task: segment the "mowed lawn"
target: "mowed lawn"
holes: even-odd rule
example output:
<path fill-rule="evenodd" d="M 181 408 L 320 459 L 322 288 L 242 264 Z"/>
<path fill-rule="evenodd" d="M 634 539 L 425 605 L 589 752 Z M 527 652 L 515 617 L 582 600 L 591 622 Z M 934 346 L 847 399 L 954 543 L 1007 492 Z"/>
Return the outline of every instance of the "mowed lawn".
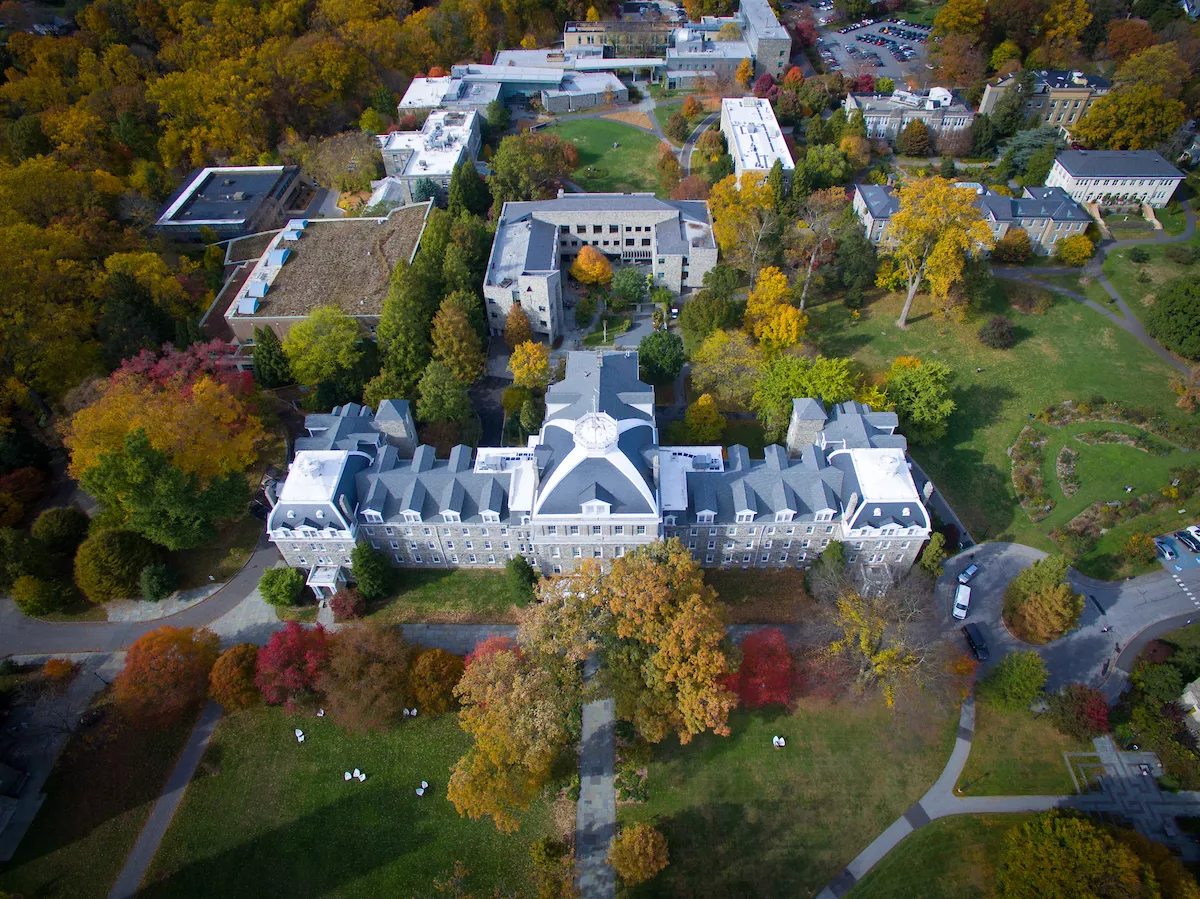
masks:
<path fill-rule="evenodd" d="M 944 361 L 954 372 L 952 396 L 957 405 L 944 438 L 932 446 L 912 445 L 911 451 L 978 540 L 1017 540 L 1049 551 L 1054 547 L 1043 528 L 1033 524 L 1017 504 L 1007 452 L 1031 414 L 1067 399 L 1083 401 L 1099 396 L 1158 413 L 1175 422 L 1188 417 L 1174 406 L 1175 396 L 1168 384 L 1175 370 L 1126 332 L 1076 301 L 1056 296 L 1045 314 L 1025 314 L 999 305 L 959 323 L 938 320 L 930 312 L 929 298 L 921 295 L 914 305 L 907 330 L 895 326 L 903 298 L 891 293 L 869 304 L 856 324 L 840 303 L 829 303 L 812 309 L 810 333 L 822 352 L 831 356 L 852 356 L 871 374 L 883 373 L 898 355 L 911 355 Z M 1020 340 L 1011 350 L 992 350 L 978 342 L 977 329 L 990 315 L 1002 310 L 1014 320 Z M 1007 286 L 999 281 L 998 294 Z"/>
<path fill-rule="evenodd" d="M 657 187 L 657 157 L 659 140 L 653 135 L 619 122 L 597 119 L 575 119 L 550 126 L 544 131 L 574 144 L 579 152 L 579 166 L 572 175 L 572 179 L 589 192 L 655 191 Z"/>
<path fill-rule="evenodd" d="M 1149 255 L 1149 260 L 1144 263 L 1135 263 L 1128 257 L 1135 247 L 1121 247 L 1110 251 L 1104 260 L 1103 270 L 1110 282 L 1138 318 L 1144 322 L 1146 310 L 1154 304 L 1157 292 L 1173 279 L 1183 275 L 1200 276 L 1200 265 L 1184 266 L 1169 261 L 1165 255 L 1170 244 L 1144 244 L 1139 248 Z M 1200 247 L 1200 242 L 1193 240 L 1189 245 L 1195 248 Z M 1144 272 L 1146 278 L 1139 281 L 1139 275 Z"/>
<path fill-rule="evenodd" d="M 526 893 L 530 843 L 546 834 L 549 817 L 546 803 L 535 803 L 515 835 L 500 834 L 489 820 L 462 819 L 445 795 L 450 770 L 470 742 L 453 715 L 418 720 L 371 736 L 349 736 L 326 719 L 291 714 L 279 708 L 260 708 L 223 719 L 143 883 L 139 899 L 166 897 L 341 897 L 433 895 L 433 879 L 449 874 L 458 860 L 471 872 L 466 883 L 475 895 Z M 366 782 L 344 781 L 344 772 L 359 766 L 367 775 Z M 431 785 L 423 798 L 414 793 L 422 778 Z M 306 742 L 298 744 L 292 732 L 298 726 L 306 732 Z"/>
<path fill-rule="evenodd" d="M 924 899 L 984 899 L 994 896 L 996 866 L 1006 833 L 1032 816 L 1015 815 L 965 815 L 937 820 L 909 835 L 851 890 L 846 899 L 895 899 L 899 897 L 920 897 Z"/>
<path fill-rule="evenodd" d="M 634 897 L 801 897 L 818 890 L 929 788 L 941 771 L 953 743 L 957 712 L 928 710 L 916 716 L 886 709 L 881 701 L 830 703 L 806 698 L 795 712 L 740 710 L 730 717 L 731 737 L 700 736 L 684 747 L 672 738 L 656 747 L 648 778 L 649 802 L 619 807 L 618 821 L 654 820 L 669 841 L 671 864 L 663 873 L 645 885 L 625 892 Z M 772 747 L 771 736 L 784 735 L 788 745 L 783 750 Z"/>
<path fill-rule="evenodd" d="M 371 612 L 372 616 L 387 621 L 401 623 L 417 622 L 428 623 L 515 623 L 516 606 L 503 570 L 443 569 L 439 570 L 407 569 L 398 574 L 399 586 L 395 594 Z"/>
<path fill-rule="evenodd" d="M 1060 733 L 1045 716 L 1037 718 L 1028 710 L 1013 712 L 998 709 L 986 702 L 979 702 L 971 751 L 957 786 L 968 796 L 1009 795 L 1066 795 L 1076 792 L 1063 753 L 1093 751 L 1091 741 L 1077 741 Z"/>

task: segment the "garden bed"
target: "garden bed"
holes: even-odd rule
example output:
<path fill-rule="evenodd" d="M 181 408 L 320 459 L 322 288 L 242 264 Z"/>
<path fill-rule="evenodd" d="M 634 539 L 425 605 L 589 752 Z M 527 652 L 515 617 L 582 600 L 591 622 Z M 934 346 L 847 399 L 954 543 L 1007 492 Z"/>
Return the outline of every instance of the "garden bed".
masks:
<path fill-rule="evenodd" d="M 1103 397 L 1097 396 L 1085 402 L 1065 401 L 1042 411 L 1035 416 L 1037 420 L 1054 427 L 1077 422 L 1108 422 L 1130 425 L 1148 432 L 1175 446 L 1191 450 L 1200 449 L 1200 427 L 1195 425 L 1183 426 L 1169 421 L 1160 415 L 1147 412 L 1115 402 L 1109 402 Z"/>
<path fill-rule="evenodd" d="M 1069 447 L 1065 446 L 1060 449 L 1056 462 L 1056 476 L 1060 487 L 1065 497 L 1071 497 L 1079 490 L 1080 484 L 1075 468 L 1079 453 Z"/>
<path fill-rule="evenodd" d="M 1016 442 L 1008 451 L 1012 462 L 1012 480 L 1021 506 L 1033 522 L 1041 521 L 1051 512 L 1055 504 L 1048 494 L 1042 472 L 1044 449 L 1049 438 L 1046 434 L 1027 424 L 1021 431 Z"/>
<path fill-rule="evenodd" d="M 1117 444 L 1127 446 L 1157 456 L 1165 456 L 1170 454 L 1174 448 L 1171 444 L 1146 432 L 1141 432 L 1135 435 L 1113 430 L 1086 431 L 1075 435 L 1075 439 L 1085 444 L 1092 445 L 1105 445 Z"/>

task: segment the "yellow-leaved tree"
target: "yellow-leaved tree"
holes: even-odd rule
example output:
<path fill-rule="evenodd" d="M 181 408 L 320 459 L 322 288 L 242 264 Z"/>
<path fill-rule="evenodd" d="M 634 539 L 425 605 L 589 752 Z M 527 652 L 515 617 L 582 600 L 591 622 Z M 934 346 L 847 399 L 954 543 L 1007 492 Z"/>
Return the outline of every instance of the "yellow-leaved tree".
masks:
<path fill-rule="evenodd" d="M 544 344 L 532 341 L 527 341 L 514 347 L 510 356 L 509 365 L 514 377 L 514 385 L 533 390 L 543 390 L 548 386 L 551 374 L 549 360 L 549 348 Z"/>
<path fill-rule="evenodd" d="M 773 351 L 796 345 L 803 339 L 807 325 L 807 316 L 790 303 L 790 288 L 787 277 L 779 268 L 772 266 L 760 270 L 754 287 L 749 293 L 745 316 L 746 324 L 765 349 Z"/>
<path fill-rule="evenodd" d="M 758 273 L 759 261 L 772 240 L 781 230 L 782 218 L 778 210 L 774 194 L 763 173 L 746 171 L 739 179 L 732 174 L 713 186 L 709 198 L 714 224 L 714 234 L 722 254 L 728 263 L 747 272 L 753 277 Z"/>
<path fill-rule="evenodd" d="M 975 193 L 940 177 L 914 179 L 901 188 L 898 195 L 899 209 L 892 218 L 893 235 L 897 243 L 892 255 L 907 283 L 907 296 L 897 324 L 904 329 L 915 296 L 923 280 L 928 278 L 934 296 L 945 296 L 951 286 L 961 279 L 966 258 L 992 246 L 993 237 L 980 212 L 974 205 Z"/>
<path fill-rule="evenodd" d="M 749 58 L 745 58 L 740 63 L 735 73 L 735 79 L 738 85 L 744 89 L 749 87 L 753 74 L 753 68 Z"/>
<path fill-rule="evenodd" d="M 584 246 L 569 269 L 571 276 L 581 283 L 591 285 L 607 284 L 612 280 L 613 274 L 612 266 L 604 254 L 594 247 L 590 246 Z"/>

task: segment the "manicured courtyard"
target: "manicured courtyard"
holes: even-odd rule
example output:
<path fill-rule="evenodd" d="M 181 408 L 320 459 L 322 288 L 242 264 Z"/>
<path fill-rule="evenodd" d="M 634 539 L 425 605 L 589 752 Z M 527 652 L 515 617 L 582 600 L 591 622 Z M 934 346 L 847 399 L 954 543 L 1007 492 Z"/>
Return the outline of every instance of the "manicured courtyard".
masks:
<path fill-rule="evenodd" d="M 957 710 L 891 711 L 878 700 L 831 703 L 805 698 L 791 714 L 783 710 L 739 711 L 730 717 L 731 737 L 700 736 L 684 747 L 670 739 L 656 747 L 649 771 L 647 803 L 619 807 L 618 821 L 654 820 L 670 843 L 670 867 L 645 886 L 626 891 L 631 896 L 727 897 L 803 896 L 820 889 L 891 822 L 921 796 L 937 778 L 953 744 Z M 771 736 L 784 735 L 788 746 L 775 750 Z"/>
<path fill-rule="evenodd" d="M 910 450 L 978 540 L 1015 540 L 1047 550 L 1055 548 L 1047 535 L 1049 528 L 1032 522 L 1017 503 L 1007 451 L 1031 415 L 1069 398 L 1081 402 L 1099 396 L 1156 414 L 1171 422 L 1191 424 L 1190 416 L 1174 407 L 1175 396 L 1168 386 L 1174 370 L 1128 333 L 1076 301 L 1051 295 L 1045 314 L 1027 314 L 1007 307 L 1006 294 L 1015 287 L 998 281 L 992 308 L 972 315 L 961 323 L 936 319 L 925 295 L 917 298 L 907 330 L 895 326 L 903 297 L 891 293 L 869 303 L 856 323 L 840 303 L 827 303 L 811 310 L 810 334 L 825 355 L 854 357 L 869 373 L 882 373 L 898 355 L 911 355 L 944 361 L 954 371 L 953 398 L 958 406 L 945 436 L 933 446 L 914 445 Z M 976 331 L 987 316 L 1001 312 L 1012 317 L 1020 339 L 1011 350 L 993 350 L 979 343 Z"/>
<path fill-rule="evenodd" d="M 501 835 L 489 820 L 462 819 L 445 796 L 449 772 L 470 741 L 452 715 L 409 722 L 387 731 L 366 736 L 349 736 L 326 719 L 289 713 L 279 708 L 261 708 L 222 719 L 138 895 L 146 899 L 163 897 L 362 896 L 431 895 L 434 879 L 448 875 L 459 861 L 470 871 L 466 885 L 477 894 L 528 892 L 529 845 L 547 832 L 550 817 L 547 803 L 539 802 L 525 815 L 519 832 Z M 367 781 L 344 780 L 343 773 L 356 767 L 367 773 Z M 431 784 L 423 798 L 415 795 L 422 779 Z M 298 745 L 293 728 L 302 727 L 307 739 Z"/>
<path fill-rule="evenodd" d="M 659 141 L 655 136 L 628 125 L 613 121 L 592 118 L 568 120 L 551 126 L 544 131 L 574 144 L 578 150 L 579 166 L 570 177 L 588 192 L 655 191 L 657 186 L 656 165 Z"/>
<path fill-rule="evenodd" d="M 994 895 L 995 865 L 1007 832 L 1029 818 L 1025 815 L 969 815 L 939 819 L 909 835 L 852 889 L 847 899 L 891 899 L 902 896 L 919 896 L 923 899 L 983 899 Z"/>

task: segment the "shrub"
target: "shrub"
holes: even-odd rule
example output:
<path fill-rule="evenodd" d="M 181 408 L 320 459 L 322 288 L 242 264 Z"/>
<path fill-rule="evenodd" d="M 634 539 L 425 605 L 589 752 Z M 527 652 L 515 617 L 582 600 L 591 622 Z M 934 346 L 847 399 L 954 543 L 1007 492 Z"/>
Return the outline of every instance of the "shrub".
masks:
<path fill-rule="evenodd" d="M 732 687 L 745 706 L 757 709 L 769 704 L 789 705 L 794 695 L 797 676 L 795 660 L 784 635 L 778 628 L 766 628 L 747 635 L 741 645 L 743 658 Z"/>
<path fill-rule="evenodd" d="M 521 606 L 527 604 L 532 598 L 534 588 L 540 578 L 539 574 L 524 556 L 518 554 L 508 560 L 505 565 L 506 579 L 514 602 Z"/>
<path fill-rule="evenodd" d="M 1189 266 L 1194 264 L 1200 254 L 1196 247 L 1186 244 L 1173 244 L 1168 246 L 1165 252 L 1165 258 L 1176 265 Z"/>
<path fill-rule="evenodd" d="M 1154 664 L 1143 661 L 1138 663 L 1130 677 L 1131 683 L 1145 694 L 1162 703 L 1174 702 L 1181 696 L 1184 686 L 1184 678 L 1179 669 L 1171 664 Z"/>
<path fill-rule="evenodd" d="M 257 655 L 255 684 L 268 704 L 284 704 L 289 710 L 293 710 L 315 698 L 317 680 L 329 661 L 329 638 L 323 627 L 319 625 L 310 630 L 293 621 L 289 621 L 283 630 L 274 632 L 266 645 Z"/>
<path fill-rule="evenodd" d="M 1103 693 L 1084 684 L 1076 683 L 1066 686 L 1061 692 L 1050 697 L 1050 713 L 1057 729 L 1064 734 L 1078 740 L 1090 739 L 1109 731 L 1108 705 Z"/>
<path fill-rule="evenodd" d="M 86 513 L 77 505 L 71 505 L 46 509 L 37 517 L 31 528 L 32 535 L 44 545 L 49 552 L 65 556 L 73 556 L 79 546 L 87 536 L 90 520 Z"/>
<path fill-rule="evenodd" d="M 1128 257 L 1130 261 L 1139 264 L 1143 264 L 1149 261 L 1151 257 L 1149 251 L 1142 247 L 1134 247 L 1129 252 Z"/>
<path fill-rule="evenodd" d="M 78 668 L 77 664 L 67 659 L 59 658 L 51 658 L 43 664 L 41 674 L 44 679 L 54 684 L 64 684 L 73 678 Z"/>
<path fill-rule="evenodd" d="M 665 133 L 676 143 L 683 143 L 689 135 L 690 131 L 690 127 L 687 118 L 680 112 L 675 112 L 670 115 L 664 129 Z"/>
<path fill-rule="evenodd" d="M 1027 232 L 1023 228 L 1010 229 L 994 246 L 991 255 L 993 260 L 1003 263 L 1012 263 L 1017 264 L 1027 262 L 1033 255 L 1032 244 Z"/>
<path fill-rule="evenodd" d="M 240 643 L 225 651 L 216 661 L 209 676 L 209 696 L 228 712 L 249 707 L 262 699 L 255 683 L 258 647 L 249 643 Z"/>
<path fill-rule="evenodd" d="M 451 711 L 457 705 L 453 691 L 465 669 L 463 658 L 442 649 L 429 649 L 420 653 L 413 662 L 409 675 L 409 688 L 415 703 L 422 714 L 437 715 Z"/>
<path fill-rule="evenodd" d="M 268 604 L 278 607 L 294 606 L 298 601 L 305 586 L 305 576 L 302 570 L 286 567 L 274 567 L 264 571 L 259 582 L 259 589 L 263 598 Z"/>
<path fill-rule="evenodd" d="M 330 600 L 330 605 L 336 622 L 343 622 L 362 618 L 366 611 L 366 603 L 358 591 L 353 588 L 344 588 L 336 593 Z"/>
<path fill-rule="evenodd" d="M 535 889 L 535 895 L 541 899 L 573 899 L 577 894 L 574 882 L 575 868 L 573 854 L 570 847 L 566 842 L 547 836 L 533 843 L 529 849 L 532 862 L 532 878 Z"/>
<path fill-rule="evenodd" d="M 49 581 L 29 575 L 22 575 L 12 584 L 11 593 L 13 600 L 22 613 L 29 616 L 44 616 L 59 610 L 66 604 L 66 593 L 64 587 Z"/>
<path fill-rule="evenodd" d="M 155 560 L 152 546 L 140 534 L 123 530 L 105 530 L 92 535 L 80 544 L 74 560 L 75 583 L 90 601 L 100 603 L 115 599 L 132 597 L 140 591 L 140 576 L 143 569 Z"/>
<path fill-rule="evenodd" d="M 124 668 L 114 681 L 114 693 L 116 700 L 129 717 L 136 721 L 170 722 L 207 696 L 210 673 L 219 654 L 219 638 L 209 630 L 163 626 L 147 633 L 132 644 L 128 651 Z"/>
<path fill-rule="evenodd" d="M 1048 678 L 1048 670 L 1040 655 L 1031 649 L 1009 653 L 980 681 L 977 690 L 980 697 L 999 708 L 1013 711 L 1028 709 L 1040 696 Z"/>
<path fill-rule="evenodd" d="M 624 826 L 613 841 L 608 854 L 608 862 L 627 887 L 647 881 L 669 865 L 669 854 L 666 838 L 655 828 L 642 822 Z"/>
<path fill-rule="evenodd" d="M 1152 535 L 1144 532 L 1136 532 L 1131 534 L 1122 547 L 1122 556 L 1132 563 L 1148 564 L 1152 563 L 1157 555 Z"/>
<path fill-rule="evenodd" d="M 918 560 L 918 565 L 933 577 L 940 577 L 943 571 L 943 563 L 946 557 L 945 540 L 944 534 L 935 531 L 922 551 Z"/>
<path fill-rule="evenodd" d="M 502 391 L 501 404 L 503 409 L 509 415 L 513 415 L 519 412 L 525 402 L 532 397 L 532 392 L 526 388 L 520 387 L 513 386 L 506 388 Z"/>
<path fill-rule="evenodd" d="M 1015 332 L 1012 322 L 1004 316 L 995 316 L 979 328 L 978 337 L 981 343 L 993 349 L 1010 349 L 1016 342 Z"/>
<path fill-rule="evenodd" d="M 166 564 L 156 563 L 143 568 L 139 578 L 141 596 L 148 601 L 157 602 L 171 595 L 177 587 L 177 577 L 174 571 Z"/>
<path fill-rule="evenodd" d="M 352 570 L 358 591 L 367 603 L 379 602 L 387 598 L 392 591 L 394 584 L 395 572 L 381 553 L 373 549 L 368 543 L 359 542 L 352 553 Z"/>
<path fill-rule="evenodd" d="M 41 469 L 33 467 L 22 467 L 0 477 L 0 526 L 15 526 L 22 520 L 29 506 L 41 496 L 47 486 L 47 476 Z"/>
<path fill-rule="evenodd" d="M 339 632 L 330 645 L 328 666 L 318 675 L 317 684 L 323 694 L 327 712 L 334 722 L 352 732 L 366 732 L 390 725 L 400 718 L 402 709 L 408 705 L 407 677 L 412 651 L 403 639 L 401 630 L 394 626 L 375 622 L 351 626 Z"/>
<path fill-rule="evenodd" d="M 1082 266 L 1092 257 L 1095 248 L 1093 242 L 1083 234 L 1077 234 L 1056 243 L 1056 255 L 1063 264 L 1074 267 Z"/>

